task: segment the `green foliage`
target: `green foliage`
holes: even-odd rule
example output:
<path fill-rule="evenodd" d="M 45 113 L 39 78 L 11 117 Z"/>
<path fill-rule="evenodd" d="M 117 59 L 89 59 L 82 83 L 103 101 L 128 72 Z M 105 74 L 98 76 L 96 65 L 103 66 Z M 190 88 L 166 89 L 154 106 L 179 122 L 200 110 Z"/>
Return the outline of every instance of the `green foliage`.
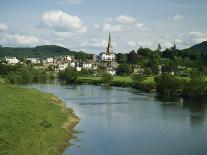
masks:
<path fill-rule="evenodd" d="M 105 84 L 106 85 L 110 85 L 112 82 L 114 78 L 113 75 L 112 75 L 109 73 L 103 73 L 101 76 L 101 82 Z"/>
<path fill-rule="evenodd" d="M 90 76 L 94 74 L 94 71 L 89 69 L 83 69 L 83 67 L 80 73 L 82 77 L 83 75 L 83 77 L 85 76 L 87 76 L 85 77 Z"/>
<path fill-rule="evenodd" d="M 183 91 L 183 95 L 184 99 L 191 100 L 204 101 L 206 99 L 207 95 L 207 83 L 197 78 L 192 79 L 189 83 L 187 83 Z"/>
<path fill-rule="evenodd" d="M 69 49 L 58 46 L 52 45 L 46 45 L 44 46 L 39 46 L 32 48 L 18 48 L 4 47 L 0 48 L 0 57 L 9 56 L 14 56 L 23 60 L 26 60 L 22 58 L 25 58 L 32 57 L 39 58 L 50 57 L 64 55 L 75 55 L 76 52 L 72 51 L 69 50 Z"/>
<path fill-rule="evenodd" d="M 75 57 L 76 59 L 84 61 L 85 60 L 90 59 L 90 55 L 86 53 L 81 51 L 82 52 L 77 52 L 75 55 Z"/>
<path fill-rule="evenodd" d="M 194 79 L 197 80 L 195 79 L 200 80 L 204 80 L 204 74 L 201 72 L 195 69 L 192 69 L 190 72 L 190 78 L 194 80 Z"/>
<path fill-rule="evenodd" d="M 0 75 L 1 75 L 5 78 L 9 80 L 10 83 L 24 83 L 37 82 L 41 82 L 46 80 L 50 78 L 50 74 L 45 71 L 46 70 L 42 70 L 38 69 L 36 71 L 33 67 L 24 65 L 11 66 L 11 65 L 0 64 Z"/>
<path fill-rule="evenodd" d="M 158 94 L 158 96 L 169 97 L 174 97 L 178 95 L 178 91 L 182 89 L 182 82 L 178 79 L 174 78 L 176 77 L 169 74 L 163 74 L 161 75 L 156 77 L 155 80 L 156 86 L 156 90 Z"/>
<path fill-rule="evenodd" d="M 134 50 L 130 52 L 129 53 L 127 56 L 127 62 L 130 64 L 136 64 L 138 61 L 139 56 L 138 55 Z"/>
<path fill-rule="evenodd" d="M 77 83 L 78 81 L 79 73 L 75 70 L 77 69 L 70 68 L 66 68 L 66 69 L 60 72 L 58 76 L 59 79 L 63 81 L 64 81 L 69 84 L 70 83 Z"/>
<path fill-rule="evenodd" d="M 154 83 L 150 83 L 136 82 L 135 84 L 134 82 L 133 88 L 146 92 L 149 92 L 155 89 L 155 84 Z"/>
<path fill-rule="evenodd" d="M 118 63 L 126 63 L 127 61 L 127 54 L 119 53 L 116 55 L 116 59 Z"/>
<path fill-rule="evenodd" d="M 133 81 L 134 83 L 138 83 L 145 80 L 147 78 L 145 77 L 144 76 L 139 74 L 136 74 L 132 76 Z"/>
<path fill-rule="evenodd" d="M 133 72 L 133 71 L 130 65 L 126 64 L 123 64 L 119 65 L 119 66 L 117 70 L 117 75 L 126 75 L 124 76 L 129 75 Z"/>
<path fill-rule="evenodd" d="M 150 69 L 152 68 L 147 67 L 145 68 L 144 69 L 144 74 L 147 76 L 149 76 L 153 74 L 152 70 Z"/>

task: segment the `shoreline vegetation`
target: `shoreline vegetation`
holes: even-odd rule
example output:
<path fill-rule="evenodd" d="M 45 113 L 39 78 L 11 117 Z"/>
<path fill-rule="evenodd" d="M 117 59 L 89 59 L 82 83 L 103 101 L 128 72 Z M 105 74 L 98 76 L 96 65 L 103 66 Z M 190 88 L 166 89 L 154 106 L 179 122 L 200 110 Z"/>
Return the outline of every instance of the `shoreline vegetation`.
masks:
<path fill-rule="evenodd" d="M 52 94 L 44 93 L 34 89 L 27 89 L 8 84 L 5 84 L 3 78 L 0 81 L 0 107 L 0 154 L 10 154 L 21 155 L 34 154 L 48 154 L 53 155 L 62 154 L 65 148 L 70 145 L 68 140 L 73 138 L 75 132 L 73 128 L 79 123 L 79 119 L 74 113 L 72 109 L 67 107 L 61 100 Z"/>

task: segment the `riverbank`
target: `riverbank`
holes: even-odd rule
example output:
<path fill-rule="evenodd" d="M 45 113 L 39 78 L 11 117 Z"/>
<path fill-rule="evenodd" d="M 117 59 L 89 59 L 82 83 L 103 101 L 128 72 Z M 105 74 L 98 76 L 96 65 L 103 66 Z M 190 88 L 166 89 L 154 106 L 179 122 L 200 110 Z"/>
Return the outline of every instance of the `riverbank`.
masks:
<path fill-rule="evenodd" d="M 38 91 L 34 89 L 27 89 L 21 88 L 11 85 L 4 84 L 0 83 L 0 137 L 0 154 L 6 154 L 25 155 L 29 154 L 33 155 L 40 154 L 48 154 L 53 155 L 62 154 L 63 150 L 69 145 L 68 140 L 72 137 L 74 132 L 73 127 L 79 122 L 79 118 L 74 114 L 72 109 L 66 107 L 66 105 L 59 99 L 52 94 L 44 93 Z"/>

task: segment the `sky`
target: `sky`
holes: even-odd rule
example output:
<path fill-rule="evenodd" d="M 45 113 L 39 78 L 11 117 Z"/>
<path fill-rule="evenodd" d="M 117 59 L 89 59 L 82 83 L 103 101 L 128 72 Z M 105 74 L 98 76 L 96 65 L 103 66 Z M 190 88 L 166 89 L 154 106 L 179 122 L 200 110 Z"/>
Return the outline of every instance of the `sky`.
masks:
<path fill-rule="evenodd" d="M 160 43 L 163 49 L 170 47 L 172 47 L 174 43 L 180 49 L 187 48 L 193 45 L 207 40 L 207 0 L 1 0 L 0 5 L 0 45 L 4 46 L 19 47 L 32 47 L 40 45 L 59 45 L 70 49 L 79 51 L 82 50 L 89 53 L 93 53 L 97 54 L 106 50 L 109 32 L 111 32 L 114 50 L 115 53 L 126 53 L 133 49 L 138 49 L 140 46 L 153 49 L 157 48 L 158 43 Z"/>

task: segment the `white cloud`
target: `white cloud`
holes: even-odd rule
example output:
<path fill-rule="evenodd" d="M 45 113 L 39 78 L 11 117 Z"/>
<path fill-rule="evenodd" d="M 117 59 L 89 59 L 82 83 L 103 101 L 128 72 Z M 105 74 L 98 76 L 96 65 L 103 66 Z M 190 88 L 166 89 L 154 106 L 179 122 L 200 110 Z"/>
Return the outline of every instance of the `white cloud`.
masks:
<path fill-rule="evenodd" d="M 14 35 L 10 34 L 5 34 L 1 36 L 0 42 L 4 44 L 13 45 L 28 46 L 35 46 L 39 44 L 40 42 L 40 41 L 37 37 L 25 35 L 15 34 Z"/>
<path fill-rule="evenodd" d="M 139 29 L 143 28 L 144 26 L 145 25 L 141 23 L 137 23 L 135 26 Z"/>
<path fill-rule="evenodd" d="M 128 16 L 124 15 L 120 15 L 122 16 L 119 16 L 115 18 L 109 18 L 105 20 L 101 23 L 96 24 L 95 23 L 94 28 L 100 30 L 107 32 L 106 31 L 116 32 L 131 31 L 135 29 L 135 28 L 139 30 L 148 30 L 148 28 L 142 23 L 138 23 L 136 19 L 133 17 Z"/>
<path fill-rule="evenodd" d="M 102 29 L 103 31 L 110 32 L 108 31 L 113 32 L 122 32 L 122 30 L 121 25 L 114 25 L 106 23 L 104 23 Z"/>
<path fill-rule="evenodd" d="M 83 2 L 80 0 L 62 0 L 62 2 L 64 2 L 76 5 L 81 4 Z"/>
<path fill-rule="evenodd" d="M 116 20 L 118 23 L 125 24 L 133 24 L 137 21 L 136 20 L 135 18 L 124 15 L 117 17 Z"/>
<path fill-rule="evenodd" d="M 171 19 L 176 22 L 180 22 L 184 20 L 184 16 L 180 15 L 176 14 L 178 15 L 176 15 Z"/>
<path fill-rule="evenodd" d="M 150 41 L 140 41 L 136 42 L 132 41 L 128 41 L 127 43 L 128 47 L 133 48 L 137 48 L 141 47 L 146 48 L 152 48 L 153 49 L 154 48 L 154 44 Z"/>
<path fill-rule="evenodd" d="M 72 32 L 85 33 L 87 31 L 87 27 L 85 26 L 84 25 L 82 21 L 79 17 L 75 16 L 73 16 L 64 12 L 60 10 L 54 10 L 56 11 L 51 11 L 43 13 L 42 18 L 42 23 L 43 27 L 50 28 L 54 30 L 54 31 L 61 32 Z"/>
<path fill-rule="evenodd" d="M 8 26 L 4 23 L 0 23 L 0 32 L 3 32 L 8 30 Z"/>
<path fill-rule="evenodd" d="M 128 41 L 127 44 L 129 47 L 136 47 L 138 45 L 136 43 L 132 41 Z"/>
<path fill-rule="evenodd" d="M 99 25 L 101 24 L 95 24 L 94 28 L 95 26 L 95 29 L 101 30 L 107 32 L 122 32 L 123 31 L 121 25 L 115 25 L 108 23 L 102 23 L 104 24 Z"/>
<path fill-rule="evenodd" d="M 17 43 L 24 45 L 35 45 L 39 43 L 39 39 L 33 36 L 18 35 L 14 35 L 14 39 L 15 39 Z"/>
<path fill-rule="evenodd" d="M 190 46 L 200 43 L 204 41 L 207 41 L 207 33 L 197 32 L 189 32 L 189 33 L 178 36 L 175 40 L 175 43 L 182 48 L 188 48 Z"/>
<path fill-rule="evenodd" d="M 81 47 L 88 48 L 98 49 L 102 48 L 106 48 L 107 47 L 107 43 L 108 43 L 106 40 L 94 38 L 92 39 L 91 39 L 87 42 L 85 42 L 81 43 Z"/>

